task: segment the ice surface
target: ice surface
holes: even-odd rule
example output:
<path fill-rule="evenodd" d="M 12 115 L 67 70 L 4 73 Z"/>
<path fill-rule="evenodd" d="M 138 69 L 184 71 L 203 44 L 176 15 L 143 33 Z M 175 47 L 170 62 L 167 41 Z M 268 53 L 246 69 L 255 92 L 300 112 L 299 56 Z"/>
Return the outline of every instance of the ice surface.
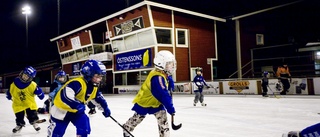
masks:
<path fill-rule="evenodd" d="M 285 133 L 291 130 L 300 130 L 307 126 L 320 122 L 320 106 L 320 96 L 299 96 L 288 95 L 280 99 L 274 98 L 263 98 L 259 95 L 205 95 L 205 101 L 208 105 L 204 108 L 198 103 L 196 107 L 193 106 L 193 101 L 194 95 L 174 95 L 174 104 L 176 109 L 175 122 L 176 125 L 182 123 L 182 128 L 175 131 L 171 129 L 171 137 L 281 137 L 282 133 Z M 0 94 L 0 104 L 1 108 L 0 115 L 0 137 L 9 137 L 13 136 L 26 137 L 46 137 L 48 122 L 40 124 L 41 130 L 37 133 L 29 123 L 22 129 L 20 133 L 13 134 L 12 130 L 15 126 L 15 117 L 12 110 L 11 101 L 7 100 L 4 94 Z M 101 111 L 97 110 L 98 112 L 90 117 L 92 131 L 89 137 L 122 137 L 122 128 L 110 118 L 104 118 Z M 134 95 L 104 95 L 108 103 L 113 117 L 120 123 L 124 123 L 127 119 L 133 115 L 131 108 Z M 136 129 L 131 133 L 136 137 L 159 137 L 156 119 L 153 115 L 148 115 Z M 75 127 L 70 122 L 64 137 L 75 137 Z M 42 107 L 46 96 L 44 100 L 37 99 L 38 106 Z M 39 117 L 48 119 L 49 115 L 39 115 Z M 169 124 L 171 119 L 169 115 Z M 24 120 L 28 123 L 27 119 Z"/>

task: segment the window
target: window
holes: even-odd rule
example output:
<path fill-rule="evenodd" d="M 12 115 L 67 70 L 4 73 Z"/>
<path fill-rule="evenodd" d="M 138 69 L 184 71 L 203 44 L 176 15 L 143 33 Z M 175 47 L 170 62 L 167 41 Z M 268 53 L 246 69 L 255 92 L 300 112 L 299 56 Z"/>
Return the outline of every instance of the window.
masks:
<path fill-rule="evenodd" d="M 76 51 L 73 51 L 69 52 L 70 57 L 69 55 L 70 61 L 76 61 L 77 59 L 75 52 Z"/>
<path fill-rule="evenodd" d="M 67 62 L 66 57 L 66 55 L 65 54 L 61 54 L 61 61 L 62 63 L 66 63 Z"/>
<path fill-rule="evenodd" d="M 92 46 L 89 46 L 88 49 L 88 53 L 89 55 L 93 54 L 93 51 Z"/>
<path fill-rule="evenodd" d="M 118 86 L 135 85 L 142 85 L 143 83 L 146 79 L 150 71 L 151 70 L 145 70 L 143 71 L 139 71 L 123 73 L 119 73 L 115 74 L 115 85 Z"/>
<path fill-rule="evenodd" d="M 171 35 L 171 29 L 155 29 L 155 31 L 158 45 L 159 44 L 172 44 Z"/>
<path fill-rule="evenodd" d="M 105 52 L 112 52 L 112 49 L 111 44 L 106 44 L 105 47 Z"/>
<path fill-rule="evenodd" d="M 115 38 L 111 43 L 112 43 L 112 51 L 115 52 L 130 50 L 139 48 L 148 46 L 156 44 L 155 43 L 155 41 L 153 33 L 153 29 L 147 29 L 147 30 L 136 32 L 138 33 L 132 33 L 131 35 L 127 35 L 123 37 L 119 38 Z"/>
<path fill-rule="evenodd" d="M 139 72 L 128 72 L 127 75 L 127 81 L 128 85 L 139 85 L 140 83 L 140 79 L 138 79 L 139 75 L 140 75 Z"/>
<path fill-rule="evenodd" d="M 112 43 L 113 52 L 124 51 L 126 49 L 124 43 L 123 38 L 118 38 L 120 39 L 113 40 Z"/>
<path fill-rule="evenodd" d="M 94 45 L 94 54 L 105 52 L 104 51 L 103 45 Z"/>
<path fill-rule="evenodd" d="M 176 29 L 176 46 L 179 47 L 188 47 L 188 41 L 189 43 L 188 38 L 188 31 L 185 29 Z"/>
<path fill-rule="evenodd" d="M 146 79 L 150 71 L 151 70 L 147 70 L 145 71 L 141 71 L 140 80 L 141 85 L 140 83 L 141 86 L 142 84 Z"/>
<path fill-rule="evenodd" d="M 138 35 L 138 39 L 140 47 L 143 47 L 153 45 L 155 44 L 154 39 L 152 32 L 152 30 L 146 30 L 148 31 L 144 31 L 137 34 Z"/>
<path fill-rule="evenodd" d="M 135 49 L 139 47 L 139 45 L 138 40 L 136 34 L 132 34 L 134 35 L 127 36 L 124 38 L 124 42 L 125 44 L 126 50 Z"/>
<path fill-rule="evenodd" d="M 314 55 L 315 62 L 314 66 L 316 71 L 315 71 L 315 74 L 320 74 L 320 71 L 318 71 L 316 70 L 320 70 L 320 52 L 318 51 L 313 52 L 316 54 L 314 54 L 315 56 Z"/>
<path fill-rule="evenodd" d="M 77 49 L 79 50 L 76 50 L 77 59 L 82 59 L 84 57 L 83 54 L 82 49 Z"/>
<path fill-rule="evenodd" d="M 85 48 L 81 49 L 83 50 L 83 56 L 84 58 L 88 58 L 89 56 L 88 50 L 86 46 Z"/>
<path fill-rule="evenodd" d="M 61 40 L 58 41 L 59 48 L 60 47 L 65 47 L 65 41 L 61 39 Z"/>
<path fill-rule="evenodd" d="M 256 34 L 256 45 L 264 45 L 264 35 L 262 34 Z"/>
<path fill-rule="evenodd" d="M 126 77 L 127 77 L 126 73 L 117 73 L 119 74 L 115 74 L 115 85 L 127 85 L 126 81 Z"/>

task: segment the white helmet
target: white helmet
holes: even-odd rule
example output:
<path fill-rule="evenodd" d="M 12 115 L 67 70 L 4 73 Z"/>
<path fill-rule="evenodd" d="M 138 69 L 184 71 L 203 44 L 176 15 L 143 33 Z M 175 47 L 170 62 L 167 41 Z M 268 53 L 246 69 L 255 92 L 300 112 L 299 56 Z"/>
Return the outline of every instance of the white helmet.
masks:
<path fill-rule="evenodd" d="M 154 63 L 155 67 L 159 69 L 164 71 L 167 75 L 173 75 L 176 70 L 176 61 L 174 56 L 170 51 L 164 50 L 162 50 L 157 53 L 156 54 L 154 59 Z"/>

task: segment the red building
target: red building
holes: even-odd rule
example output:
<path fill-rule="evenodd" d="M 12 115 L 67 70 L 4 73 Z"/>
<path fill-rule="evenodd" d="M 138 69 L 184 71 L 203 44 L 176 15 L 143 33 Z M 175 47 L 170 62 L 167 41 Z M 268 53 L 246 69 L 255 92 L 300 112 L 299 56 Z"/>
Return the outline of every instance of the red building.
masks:
<path fill-rule="evenodd" d="M 51 39 L 51 41 L 57 43 L 63 69 L 69 74 L 71 78 L 80 75 L 79 70 L 83 62 L 89 59 L 96 59 L 102 61 L 107 67 L 108 71 L 105 84 L 110 88 L 106 92 L 118 92 L 118 88 L 131 86 L 134 89 L 140 86 L 146 77 L 149 71 L 153 69 L 153 60 L 154 54 L 161 50 L 169 50 L 175 55 L 177 62 L 177 70 L 174 78 L 176 82 L 190 81 L 193 77 L 194 73 L 193 69 L 196 67 L 201 67 L 205 70 L 204 75 L 205 79 L 209 80 L 213 80 L 213 71 L 212 60 L 217 60 L 217 40 L 216 21 L 225 22 L 225 19 L 207 15 L 191 11 L 149 1 L 144 1 L 137 4 L 76 29 Z"/>

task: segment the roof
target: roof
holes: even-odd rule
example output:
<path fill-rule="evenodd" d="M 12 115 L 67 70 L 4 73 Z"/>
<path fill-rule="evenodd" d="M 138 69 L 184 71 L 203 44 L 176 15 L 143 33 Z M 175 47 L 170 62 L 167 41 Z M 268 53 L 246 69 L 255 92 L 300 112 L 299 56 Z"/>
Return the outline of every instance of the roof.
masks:
<path fill-rule="evenodd" d="M 141 2 L 132 6 L 122 10 L 115 13 L 102 18 L 90 23 L 76 29 L 63 34 L 54 38 L 50 39 L 50 41 L 55 41 L 62 38 L 77 32 L 83 30 L 96 24 L 101 23 L 109 19 L 113 18 L 122 14 L 138 8 L 142 6 L 147 5 L 153 6 L 170 10 L 188 14 L 192 15 L 209 19 L 224 22 L 226 22 L 226 19 L 221 18 L 205 14 L 199 12 L 195 12 L 193 11 L 175 7 L 159 3 L 150 1 L 145 1 Z"/>

